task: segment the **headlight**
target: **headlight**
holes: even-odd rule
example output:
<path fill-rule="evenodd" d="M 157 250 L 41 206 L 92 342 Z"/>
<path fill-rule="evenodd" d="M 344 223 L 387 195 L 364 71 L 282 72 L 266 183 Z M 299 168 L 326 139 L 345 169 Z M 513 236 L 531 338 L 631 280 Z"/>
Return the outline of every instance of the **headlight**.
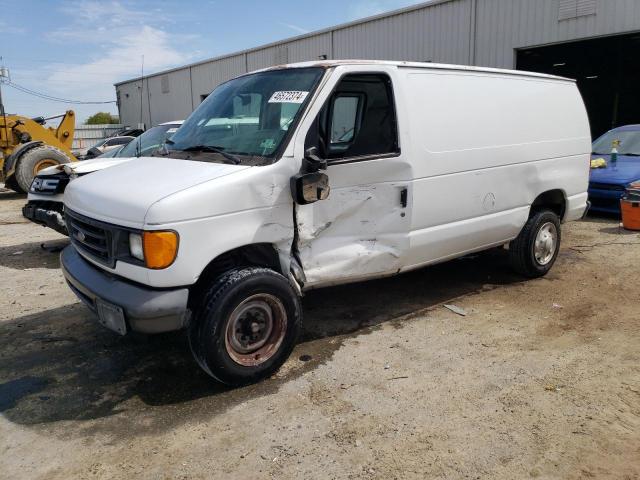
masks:
<path fill-rule="evenodd" d="M 177 255 L 178 245 L 178 236 L 176 232 L 170 231 L 145 231 L 142 235 L 142 241 L 145 265 L 149 268 L 154 269 L 161 269 L 170 266 L 174 261 Z"/>
<path fill-rule="evenodd" d="M 178 246 L 178 234 L 172 231 L 145 231 L 140 234 L 134 233 L 129 233 L 129 251 L 131 256 L 144 262 L 147 268 L 160 269 L 170 266 L 176 258 Z"/>
<path fill-rule="evenodd" d="M 140 234 L 134 233 L 129 233 L 129 248 L 131 256 L 144 262 L 144 255 L 142 237 Z"/>

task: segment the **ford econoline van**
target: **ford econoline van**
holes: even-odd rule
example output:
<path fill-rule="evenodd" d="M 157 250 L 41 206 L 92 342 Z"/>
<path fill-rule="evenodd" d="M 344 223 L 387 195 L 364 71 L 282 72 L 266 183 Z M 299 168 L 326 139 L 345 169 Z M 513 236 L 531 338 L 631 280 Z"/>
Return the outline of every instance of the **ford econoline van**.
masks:
<path fill-rule="evenodd" d="M 65 217 L 72 244 L 61 253 L 62 270 L 71 289 L 95 312 L 100 324 L 122 335 L 132 331 L 153 333 L 187 329 L 192 351 L 200 366 L 219 381 L 234 385 L 257 381 L 274 373 L 291 353 L 302 324 L 301 298 L 305 290 L 393 275 L 494 247 L 505 246 L 514 268 L 527 278 L 547 274 L 558 256 L 562 223 L 581 218 L 586 210 L 591 145 L 587 113 L 573 80 L 532 73 L 448 65 L 355 60 L 311 62 L 276 67 L 243 75 L 218 86 L 152 158 L 143 158 L 94 173 L 70 183 L 65 193 Z"/>

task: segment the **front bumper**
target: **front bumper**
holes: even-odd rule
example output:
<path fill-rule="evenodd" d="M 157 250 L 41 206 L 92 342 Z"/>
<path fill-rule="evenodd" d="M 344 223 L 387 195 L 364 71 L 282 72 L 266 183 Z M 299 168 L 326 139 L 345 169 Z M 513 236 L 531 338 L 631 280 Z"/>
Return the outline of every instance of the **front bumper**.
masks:
<path fill-rule="evenodd" d="M 592 203 L 590 211 L 620 214 L 620 200 L 624 194 L 624 189 L 600 189 L 591 187 L 588 192 L 589 194 L 589 199 Z"/>
<path fill-rule="evenodd" d="M 42 203 L 44 202 L 28 202 L 22 209 L 23 216 L 35 223 L 46 226 L 55 230 L 64 235 L 68 235 L 65 222 L 62 213 L 63 208 L 61 204 L 54 204 L 54 202 Z"/>
<path fill-rule="evenodd" d="M 61 268 L 68 284 L 73 291 L 93 312 L 97 313 L 96 301 L 106 302 L 122 308 L 125 318 L 127 330 L 143 333 L 159 333 L 178 330 L 187 326 L 190 314 L 187 304 L 189 292 L 187 288 L 169 289 L 156 289 L 133 283 L 110 274 L 96 267 L 84 259 L 71 244 L 61 252 Z"/>

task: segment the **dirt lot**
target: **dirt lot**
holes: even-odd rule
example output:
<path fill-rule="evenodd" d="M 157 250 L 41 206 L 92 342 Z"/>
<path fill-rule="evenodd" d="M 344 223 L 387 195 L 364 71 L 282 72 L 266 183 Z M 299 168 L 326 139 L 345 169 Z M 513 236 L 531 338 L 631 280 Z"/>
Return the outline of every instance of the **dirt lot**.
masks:
<path fill-rule="evenodd" d="M 215 384 L 198 371 L 182 335 L 120 338 L 99 327 L 64 284 L 56 255 L 40 248 L 40 244 L 63 245 L 64 238 L 50 230 L 27 223 L 19 213 L 25 198 L 0 192 L 0 477 L 9 479 L 130 478 L 238 478 L 383 478 L 493 478 L 640 478 L 640 236 L 620 230 L 616 220 L 597 218 L 565 226 L 561 258 L 547 278 L 525 282 L 509 272 L 504 253 L 496 251 L 389 279 L 313 292 L 304 299 L 306 325 L 303 340 L 283 369 L 274 378 L 254 386 L 229 391 Z M 453 303 L 469 312 L 464 318 L 442 307 L 442 303 Z"/>

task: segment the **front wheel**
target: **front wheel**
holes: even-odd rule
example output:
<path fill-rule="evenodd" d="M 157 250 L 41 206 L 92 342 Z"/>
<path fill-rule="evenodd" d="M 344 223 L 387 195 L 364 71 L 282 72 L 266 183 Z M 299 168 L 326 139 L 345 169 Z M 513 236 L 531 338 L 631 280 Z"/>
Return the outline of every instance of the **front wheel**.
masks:
<path fill-rule="evenodd" d="M 532 278 L 544 276 L 551 268 L 555 262 L 559 251 L 561 237 L 560 220 L 557 214 L 549 210 L 543 210 L 532 214 L 518 236 L 509 245 L 510 262 L 515 271 L 527 277 Z"/>
<path fill-rule="evenodd" d="M 21 190 L 28 192 L 34 177 L 43 169 L 56 165 L 70 162 L 71 160 L 62 150 L 48 145 L 43 145 L 31 149 L 21 155 L 16 166 L 15 173 L 15 181 Z"/>
<path fill-rule="evenodd" d="M 264 268 L 244 268 L 227 272 L 217 279 L 206 292 L 202 306 L 195 312 L 194 319 L 189 328 L 189 342 L 195 359 L 204 371 L 219 381 L 228 385 L 240 385 L 257 382 L 274 374 L 286 360 L 294 347 L 301 328 L 302 314 L 299 299 L 286 278 L 272 270 Z"/>

